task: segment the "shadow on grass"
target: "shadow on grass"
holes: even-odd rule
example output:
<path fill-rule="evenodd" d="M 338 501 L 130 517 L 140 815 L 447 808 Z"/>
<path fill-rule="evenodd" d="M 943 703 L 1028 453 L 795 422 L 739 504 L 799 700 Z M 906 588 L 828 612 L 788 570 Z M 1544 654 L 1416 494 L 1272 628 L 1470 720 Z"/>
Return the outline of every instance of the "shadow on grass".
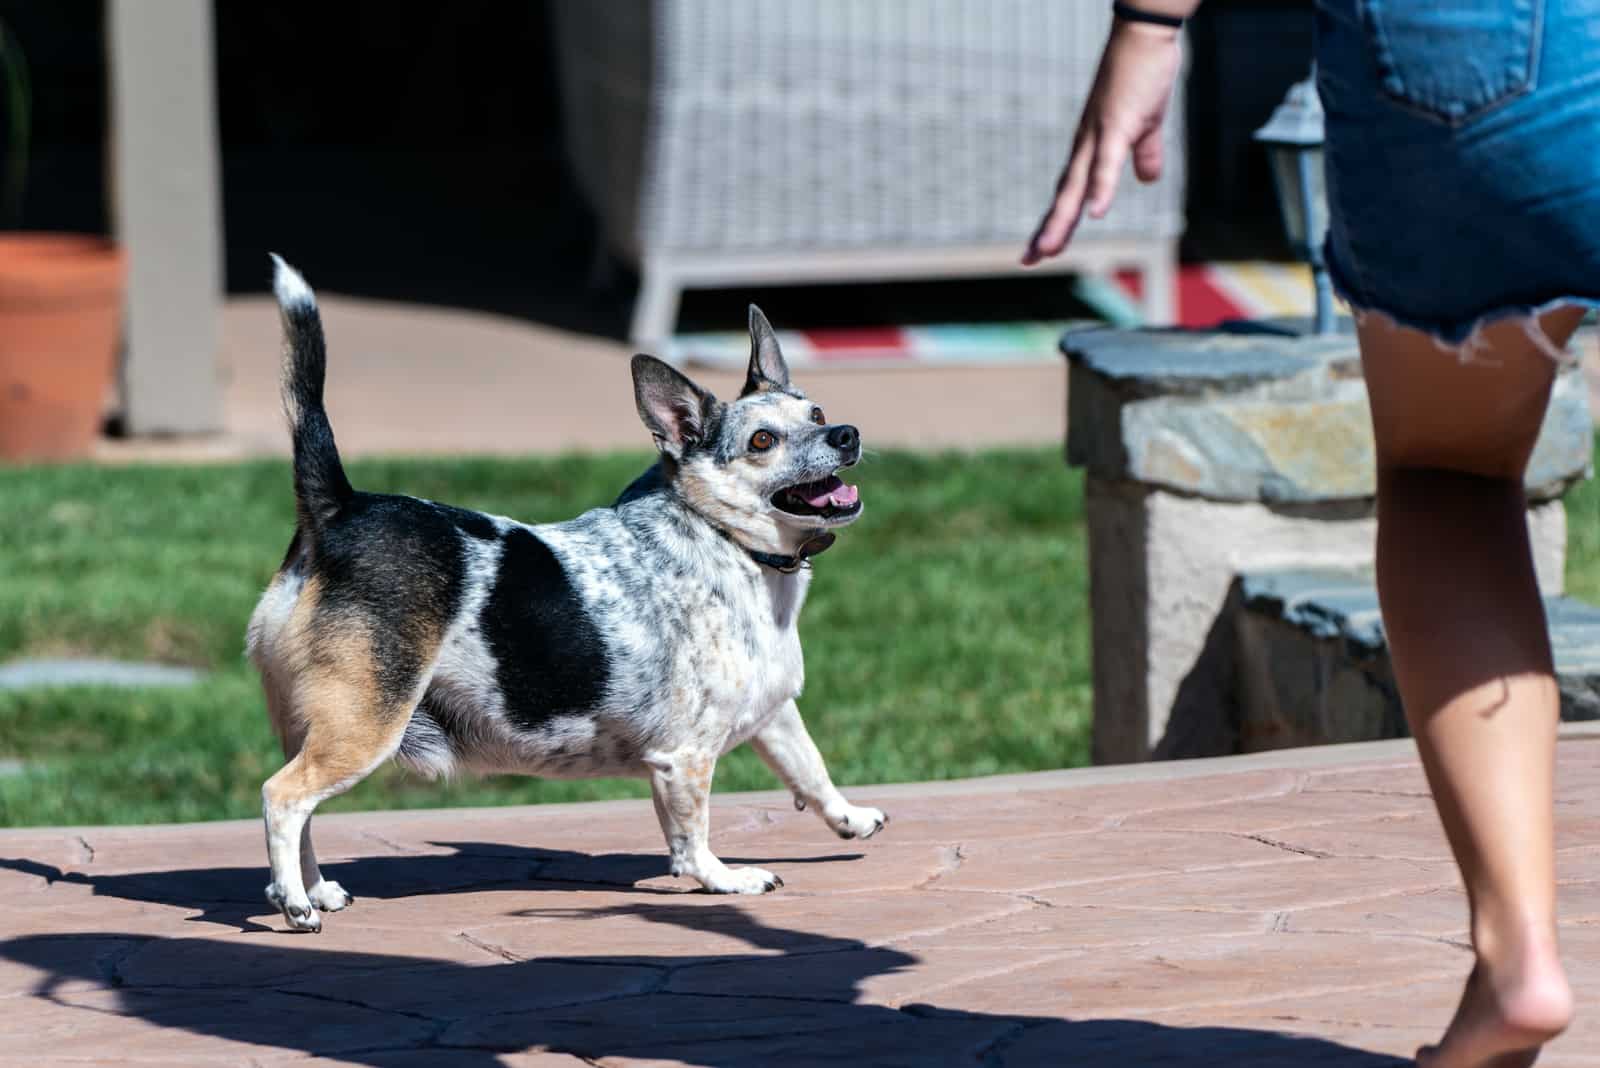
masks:
<path fill-rule="evenodd" d="M 1137 1020 L 1064 1018 L 964 1011 L 922 1004 L 893 1007 L 861 1003 L 863 983 L 913 968 L 920 958 L 891 947 L 769 925 L 744 904 L 690 903 L 653 896 L 605 908 L 522 909 L 514 913 L 569 925 L 616 918 L 704 933 L 710 946 L 732 937 L 750 947 L 747 952 L 670 955 L 627 946 L 629 928 L 596 933 L 595 952 L 523 959 L 488 945 L 481 966 L 395 953 L 325 950 L 312 935 L 174 939 L 128 931 L 27 935 L 0 942 L 0 958 L 40 973 L 29 993 L 58 1007 L 30 1010 L 60 1056 L 176 1056 L 170 1040 L 125 1021 L 251 1046 L 334 1057 L 342 1062 L 391 1068 L 438 1065 L 483 1068 L 518 1063 L 515 1053 L 544 1050 L 590 1059 L 618 1057 L 721 1068 L 761 1065 L 1286 1065 L 1323 1064 L 1370 1068 L 1405 1063 L 1324 1040 L 1236 1027 L 1178 1027 Z M 555 890 L 599 883 L 614 887 L 662 873 L 663 857 L 627 854 L 589 857 L 574 853 L 460 844 L 453 855 L 380 857 L 327 866 L 329 873 L 379 898 L 491 889 Z M 259 913 L 261 870 L 197 870 L 87 877 L 28 861 L 6 860 L 7 868 L 92 886 L 97 894 L 203 909 L 213 917 Z M 1071 1002 L 1070 970 L 1063 970 L 1061 1001 Z"/>

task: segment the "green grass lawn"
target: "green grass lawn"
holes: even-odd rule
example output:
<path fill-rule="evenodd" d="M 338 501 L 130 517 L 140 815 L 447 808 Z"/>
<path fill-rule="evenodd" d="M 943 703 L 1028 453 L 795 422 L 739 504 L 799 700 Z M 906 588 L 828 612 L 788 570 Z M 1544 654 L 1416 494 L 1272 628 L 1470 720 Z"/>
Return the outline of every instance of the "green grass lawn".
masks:
<path fill-rule="evenodd" d="M 205 683 L 185 689 L 0 692 L 0 756 L 22 759 L 22 773 L 0 776 L 0 825 L 152 822 L 257 815 L 260 784 L 281 762 L 254 674 L 242 656 L 242 632 L 255 600 L 279 561 L 291 533 L 293 508 L 287 464 L 0 469 L 0 662 L 23 656 L 88 655 L 154 660 L 206 668 Z M 801 707 L 840 784 L 932 779 L 1078 765 L 1087 762 L 1090 695 L 1087 581 L 1080 480 L 1053 449 L 954 455 L 886 453 L 856 469 L 867 512 L 819 562 L 802 625 L 809 681 Z M 408 493 L 534 521 L 561 519 L 609 502 L 646 463 L 638 454 L 533 460 L 433 460 L 354 463 L 351 478 L 362 489 Z M 325 806 L 325 810 L 516 803 L 645 795 L 643 784 L 624 780 L 563 782 L 507 777 L 429 783 L 389 768 Z M 768 788 L 777 783 L 747 748 L 718 765 L 718 789 Z M 1599 575 L 1600 546 L 1590 542 L 1586 558 Z"/>
<path fill-rule="evenodd" d="M 1592 478 L 1572 490 L 1564 499 L 1567 511 L 1568 537 L 1567 549 L 1566 590 L 1569 594 L 1593 604 L 1600 604 L 1600 483 Z M 1596 460 L 1600 463 L 1600 449 Z"/>

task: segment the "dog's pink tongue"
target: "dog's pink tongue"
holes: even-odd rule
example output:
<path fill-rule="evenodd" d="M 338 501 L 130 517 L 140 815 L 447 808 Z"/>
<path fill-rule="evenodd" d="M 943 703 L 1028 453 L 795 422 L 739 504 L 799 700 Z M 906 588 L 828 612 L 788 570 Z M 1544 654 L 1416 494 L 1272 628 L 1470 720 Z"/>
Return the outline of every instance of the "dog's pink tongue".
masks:
<path fill-rule="evenodd" d="M 831 505 L 837 507 L 847 507 L 856 503 L 858 499 L 858 491 L 856 487 L 844 483 L 836 477 L 830 477 L 806 487 L 804 498 L 813 507 L 821 508 Z"/>

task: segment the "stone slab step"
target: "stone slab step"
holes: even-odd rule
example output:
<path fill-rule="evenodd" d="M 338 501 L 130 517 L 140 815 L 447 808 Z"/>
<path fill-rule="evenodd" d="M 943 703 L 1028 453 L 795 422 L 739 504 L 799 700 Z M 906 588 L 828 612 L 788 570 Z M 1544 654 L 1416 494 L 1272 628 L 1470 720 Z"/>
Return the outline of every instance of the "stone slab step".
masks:
<path fill-rule="evenodd" d="M 1242 751 L 1401 737 L 1408 733 L 1392 671 L 1373 578 L 1369 573 L 1321 570 L 1288 570 L 1251 573 L 1241 577 L 1236 625 L 1239 740 Z M 1564 721 L 1600 720 L 1600 608 L 1565 595 L 1545 598 Z"/>

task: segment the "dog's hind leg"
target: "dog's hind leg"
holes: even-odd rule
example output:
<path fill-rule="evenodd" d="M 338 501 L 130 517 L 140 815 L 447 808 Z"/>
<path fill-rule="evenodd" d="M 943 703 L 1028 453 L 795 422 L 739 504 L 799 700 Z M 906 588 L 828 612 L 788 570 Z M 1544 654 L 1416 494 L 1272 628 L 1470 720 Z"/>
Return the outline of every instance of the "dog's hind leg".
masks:
<path fill-rule="evenodd" d="M 330 911 L 349 903 L 349 896 L 340 886 L 322 879 L 310 840 L 309 821 L 317 804 L 350 788 L 395 753 L 404 732 L 405 722 L 355 724 L 350 721 L 370 712 L 371 708 L 330 710 L 341 723 L 332 729 L 313 726 L 301 751 L 263 785 L 263 809 L 272 881 L 265 892 L 268 899 L 282 911 L 291 928 L 314 931 L 320 929 L 319 909 Z"/>
<path fill-rule="evenodd" d="M 306 888 L 307 896 L 313 906 L 322 913 L 338 911 L 354 903 L 354 897 L 336 881 L 326 879 L 321 873 L 312 840 L 311 829 L 312 817 L 308 816 L 301 832 L 300 861 L 303 883 Z"/>
<path fill-rule="evenodd" d="M 321 929 L 320 909 L 330 911 L 349 903 L 349 895 L 338 885 L 322 879 L 310 841 L 309 821 L 317 804 L 350 788 L 393 755 L 400 745 L 414 700 L 387 697 L 379 685 L 369 644 L 360 635 L 346 635 L 320 649 L 296 682 L 297 721 L 304 725 L 303 740 L 287 764 L 263 785 L 263 809 L 272 879 L 265 896 L 282 911 L 291 928 L 313 931 Z"/>
<path fill-rule="evenodd" d="M 710 791 L 715 762 L 714 755 L 679 752 L 646 757 L 651 770 L 652 797 L 670 852 L 672 874 L 692 877 L 711 893 L 763 894 L 784 884 L 775 874 L 754 867 L 729 868 L 711 852 L 708 844 Z"/>
<path fill-rule="evenodd" d="M 795 701 L 787 702 L 753 738 L 752 743 L 758 754 L 792 793 L 798 808 L 812 807 L 829 827 L 843 839 L 871 837 L 888 822 L 888 816 L 878 809 L 853 805 L 847 801 L 833 784 L 820 753 L 805 726 Z"/>
<path fill-rule="evenodd" d="M 309 900 L 316 909 L 323 912 L 337 911 L 353 903 L 354 898 L 335 881 L 323 879 L 313 844 L 311 829 L 312 817 L 308 816 L 301 830 L 299 848 L 299 862 L 303 885 Z M 305 732 L 297 723 L 275 714 L 272 719 L 279 732 L 286 761 L 294 759 L 303 745 Z M 278 696 L 269 690 L 269 707 L 273 705 Z"/>

